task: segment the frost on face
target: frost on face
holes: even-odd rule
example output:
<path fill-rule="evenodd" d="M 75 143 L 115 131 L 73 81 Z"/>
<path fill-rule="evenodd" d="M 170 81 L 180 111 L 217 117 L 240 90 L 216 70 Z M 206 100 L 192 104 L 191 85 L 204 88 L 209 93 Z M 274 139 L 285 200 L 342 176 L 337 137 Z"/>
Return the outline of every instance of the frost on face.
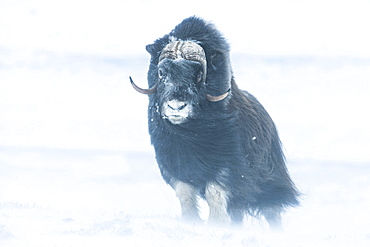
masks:
<path fill-rule="evenodd" d="M 162 112 L 162 116 L 164 119 L 168 119 L 172 124 L 180 124 L 184 122 L 190 117 L 192 110 L 192 106 L 186 102 L 181 101 L 177 100 L 172 100 L 164 103 L 163 106 Z"/>

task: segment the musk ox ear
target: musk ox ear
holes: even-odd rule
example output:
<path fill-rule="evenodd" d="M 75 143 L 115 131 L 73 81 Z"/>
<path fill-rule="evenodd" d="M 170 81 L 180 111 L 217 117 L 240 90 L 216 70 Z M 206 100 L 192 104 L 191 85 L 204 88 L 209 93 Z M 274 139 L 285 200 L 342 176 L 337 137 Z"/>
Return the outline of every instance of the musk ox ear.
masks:
<path fill-rule="evenodd" d="M 158 64 L 158 60 L 161 49 L 159 44 L 157 43 L 159 42 L 155 42 L 155 43 L 147 45 L 146 48 L 147 52 L 151 55 L 151 59 L 150 60 L 151 64 L 155 64 L 156 65 Z"/>
<path fill-rule="evenodd" d="M 155 63 L 158 63 L 158 59 L 161 52 L 165 46 L 169 43 L 169 39 L 168 34 L 163 37 L 159 39 L 158 39 L 152 44 L 147 45 L 146 48 L 147 52 L 152 56 L 151 61 Z"/>
<path fill-rule="evenodd" d="M 156 53 L 157 53 L 155 48 L 155 44 L 150 44 L 146 46 L 146 49 L 148 53 L 152 56 L 156 55 Z"/>
<path fill-rule="evenodd" d="M 209 56 L 210 58 L 210 63 L 212 70 L 218 70 L 218 68 L 222 67 L 226 67 L 224 66 L 229 64 L 228 63 L 227 58 L 224 53 L 220 52 L 214 52 Z"/>

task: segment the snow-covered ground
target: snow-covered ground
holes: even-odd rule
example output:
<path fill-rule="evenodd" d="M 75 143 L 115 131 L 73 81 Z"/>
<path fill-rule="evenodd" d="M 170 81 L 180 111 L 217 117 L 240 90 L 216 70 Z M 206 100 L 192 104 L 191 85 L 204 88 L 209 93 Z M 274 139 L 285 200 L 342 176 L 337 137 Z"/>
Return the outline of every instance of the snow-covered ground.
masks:
<path fill-rule="evenodd" d="M 281 6 L 272 1 L 261 1 L 257 4 L 231 1 L 237 13 L 222 16 L 220 11 L 234 8 L 224 7 L 206 11 L 207 0 L 201 3 L 201 8 L 194 10 L 191 4 L 161 17 L 158 13 L 168 1 L 106 1 L 102 4 L 94 1 L 20 1 L 2 1 L 0 11 L 0 246 L 267 246 L 370 246 L 370 119 L 368 115 L 370 108 L 370 59 L 369 38 L 365 31 L 368 26 L 370 5 L 364 1 L 351 1 L 351 6 L 339 1 L 283 1 Z M 205 224 L 193 225 L 179 221 L 180 208 L 174 193 L 161 179 L 149 141 L 146 122 L 147 96 L 138 94 L 129 86 L 128 76 L 132 76 L 139 85 L 145 86 L 149 56 L 144 51 L 145 45 L 172 29 L 182 19 L 193 14 L 212 19 L 221 29 L 233 45 L 232 62 L 237 82 L 241 88 L 248 90 L 260 100 L 276 122 L 286 151 L 289 171 L 298 188 L 304 193 L 301 207 L 287 211 L 283 219 L 285 233 L 271 233 L 265 221 L 251 218 L 246 219 L 242 228 L 213 227 Z M 202 218 L 207 218 L 207 208 L 203 201 Z M 245 9 L 236 7 L 242 3 Z"/>
<path fill-rule="evenodd" d="M 292 175 L 298 186 L 305 194 L 301 208 L 289 210 L 284 217 L 285 233 L 270 233 L 264 221 L 248 218 L 242 228 L 226 228 L 203 225 L 193 225 L 181 222 L 178 218 L 180 210 L 175 194 L 161 179 L 156 167 L 152 154 L 105 150 L 77 150 L 2 148 L 0 155 L 1 168 L 0 187 L 0 246 L 175 246 L 366 246 L 370 243 L 369 182 L 370 167 L 368 163 L 323 161 L 310 159 L 289 160 L 289 167 Z M 208 210 L 203 206 L 203 218 Z"/>

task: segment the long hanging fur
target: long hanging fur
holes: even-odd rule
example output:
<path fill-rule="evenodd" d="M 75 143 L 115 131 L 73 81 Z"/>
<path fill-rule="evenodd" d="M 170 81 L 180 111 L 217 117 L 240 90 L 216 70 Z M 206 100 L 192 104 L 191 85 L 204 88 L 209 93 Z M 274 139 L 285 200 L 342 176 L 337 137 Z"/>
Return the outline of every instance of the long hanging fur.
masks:
<path fill-rule="evenodd" d="M 229 198 L 228 211 L 233 221 L 241 221 L 244 213 L 257 214 L 271 208 L 283 209 L 288 206 L 295 206 L 299 204 L 299 193 L 289 176 L 286 166 L 280 140 L 275 125 L 267 112 L 254 96 L 245 91 L 240 90 L 234 80 L 229 55 L 229 45 L 218 30 L 212 25 L 197 17 L 191 17 L 186 19 L 168 34 L 147 46 L 147 51 L 152 55 L 148 74 L 149 88 L 157 82 L 157 68 L 159 55 L 164 47 L 170 42 L 177 40 L 190 40 L 199 44 L 205 50 L 207 61 L 207 75 L 206 88 L 200 90 L 196 96 L 198 108 L 193 109 L 196 115 L 190 120 L 182 124 L 176 125 L 170 123 L 159 114 L 161 105 L 164 101 L 166 96 L 159 93 L 149 96 L 148 121 L 152 145 L 155 149 L 156 157 L 161 173 L 165 181 L 172 186 L 175 181 L 180 181 L 190 184 L 199 190 L 201 196 L 204 196 L 207 182 L 214 182 L 224 186 L 230 194 Z M 207 102 L 204 96 L 207 93 L 213 95 L 219 95 L 230 89 L 230 94 L 226 99 L 219 102 Z"/>

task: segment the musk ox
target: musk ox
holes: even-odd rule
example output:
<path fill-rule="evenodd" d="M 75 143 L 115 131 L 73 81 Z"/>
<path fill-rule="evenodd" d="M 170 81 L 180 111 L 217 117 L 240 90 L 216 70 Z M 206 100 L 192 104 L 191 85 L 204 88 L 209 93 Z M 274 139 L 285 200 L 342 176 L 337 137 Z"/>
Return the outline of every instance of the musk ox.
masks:
<path fill-rule="evenodd" d="M 130 77 L 131 84 L 138 92 L 149 95 L 148 119 L 150 136 L 162 177 L 175 191 L 180 202 L 183 219 L 199 221 L 197 196 L 204 198 L 208 204 L 210 210 L 208 222 L 220 223 L 234 222 L 241 223 L 246 213 L 255 216 L 263 215 L 271 227 L 279 227 L 281 223 L 281 213 L 287 206 L 297 206 L 299 202 L 299 193 L 289 176 L 279 137 L 274 123 L 267 112 L 254 96 L 247 92 L 240 90 L 234 80 L 229 53 L 229 45 L 215 26 L 197 17 L 191 17 L 184 20 L 169 33 L 146 47 L 151 56 L 148 74 L 149 89 L 144 89 L 137 86 Z"/>

